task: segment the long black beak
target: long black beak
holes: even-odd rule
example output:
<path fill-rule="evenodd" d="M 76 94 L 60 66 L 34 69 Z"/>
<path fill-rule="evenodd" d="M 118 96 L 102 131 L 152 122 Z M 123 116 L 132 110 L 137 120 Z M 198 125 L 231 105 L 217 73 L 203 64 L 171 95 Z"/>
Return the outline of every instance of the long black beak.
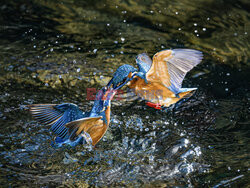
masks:
<path fill-rule="evenodd" d="M 123 87 L 127 82 L 131 80 L 131 79 L 127 77 L 125 81 L 121 84 L 117 86 L 116 85 L 114 86 L 113 84 L 113 89 L 116 90 L 117 90 Z M 110 89 L 110 88 L 113 83 L 113 78 L 112 78 L 107 85 L 108 88 Z"/>
<path fill-rule="evenodd" d="M 108 87 L 109 89 L 112 84 L 113 80 L 113 78 L 112 78 L 107 85 L 107 89 Z"/>
<path fill-rule="evenodd" d="M 121 88 L 125 85 L 127 84 L 127 82 L 131 80 L 131 79 L 127 77 L 125 81 L 121 84 L 115 88 L 113 89 L 117 90 Z"/>

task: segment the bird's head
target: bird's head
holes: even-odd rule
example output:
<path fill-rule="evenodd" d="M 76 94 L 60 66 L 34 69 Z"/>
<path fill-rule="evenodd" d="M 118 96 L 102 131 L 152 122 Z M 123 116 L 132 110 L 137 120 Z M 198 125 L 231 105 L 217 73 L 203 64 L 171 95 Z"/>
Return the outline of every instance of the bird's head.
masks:
<path fill-rule="evenodd" d="M 131 77 L 133 73 L 137 71 L 137 69 L 130 65 L 125 64 L 125 65 L 120 66 L 116 71 L 113 76 L 113 77 L 110 81 L 107 86 L 109 87 L 107 88 L 114 88 L 112 89 L 116 90 L 120 88 L 128 82 Z"/>

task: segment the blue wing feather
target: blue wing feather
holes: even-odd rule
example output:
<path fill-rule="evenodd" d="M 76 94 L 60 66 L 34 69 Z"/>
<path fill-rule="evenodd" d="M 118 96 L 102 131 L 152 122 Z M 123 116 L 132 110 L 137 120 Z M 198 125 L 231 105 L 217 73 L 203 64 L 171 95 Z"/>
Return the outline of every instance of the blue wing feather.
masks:
<path fill-rule="evenodd" d="M 51 130 L 63 140 L 68 139 L 69 135 L 68 134 L 68 130 L 64 125 L 72 121 L 83 118 L 85 117 L 83 113 L 77 106 L 77 105 L 69 103 L 65 103 L 63 104 L 58 105 L 52 104 L 39 104 L 31 105 L 29 106 L 30 110 L 31 113 L 36 120 L 41 123 L 45 125 L 49 125 L 51 126 Z"/>

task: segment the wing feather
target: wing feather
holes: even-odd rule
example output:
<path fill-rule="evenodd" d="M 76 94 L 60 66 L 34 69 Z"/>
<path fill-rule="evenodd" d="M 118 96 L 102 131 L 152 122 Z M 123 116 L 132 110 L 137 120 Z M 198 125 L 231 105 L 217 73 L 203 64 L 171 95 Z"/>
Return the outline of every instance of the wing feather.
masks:
<path fill-rule="evenodd" d="M 29 108 L 32 115 L 37 121 L 45 125 L 47 125 L 51 126 L 51 130 L 62 139 L 66 139 L 69 137 L 68 130 L 65 126 L 68 123 L 77 119 L 83 118 L 84 117 L 83 113 L 76 105 L 68 103 L 64 103 L 64 104 L 57 105 L 53 104 L 37 104 L 29 105 Z"/>
<path fill-rule="evenodd" d="M 182 84 L 184 78 L 187 72 L 191 70 L 194 66 L 198 65 L 201 61 L 203 56 L 201 51 L 189 49 L 174 49 L 172 50 L 166 50 L 156 53 L 153 58 L 153 63 L 149 71 L 147 72 L 146 77 L 149 81 L 154 82 L 161 83 L 166 87 L 170 89 L 173 93 L 178 94 L 180 91 Z"/>
<path fill-rule="evenodd" d="M 98 141 L 102 138 L 106 131 L 108 127 L 108 124 L 106 127 L 103 123 L 102 116 L 98 116 L 96 117 L 89 117 L 80 119 L 69 123 L 65 125 L 68 129 L 69 130 L 70 140 L 73 140 L 78 137 L 77 136 L 83 132 L 84 134 L 86 133 L 90 136 L 92 144 L 92 145 L 96 145 Z"/>

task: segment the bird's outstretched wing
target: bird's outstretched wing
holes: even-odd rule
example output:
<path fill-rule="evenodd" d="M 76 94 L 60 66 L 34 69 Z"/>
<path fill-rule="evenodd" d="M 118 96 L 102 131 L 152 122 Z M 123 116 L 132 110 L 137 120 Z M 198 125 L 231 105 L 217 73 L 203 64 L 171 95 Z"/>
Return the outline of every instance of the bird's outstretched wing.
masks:
<path fill-rule="evenodd" d="M 102 116 L 99 116 L 95 117 L 88 117 L 76 120 L 65 125 L 68 128 L 70 136 L 70 140 L 75 140 L 75 138 L 77 138 L 79 134 L 83 134 L 83 135 L 87 141 L 88 142 L 94 146 L 95 145 L 96 145 L 103 136 L 105 133 L 108 127 L 104 122 L 103 124 Z"/>
<path fill-rule="evenodd" d="M 178 94 L 181 90 L 182 83 L 185 76 L 187 72 L 191 70 L 194 66 L 198 65 L 201 61 L 203 56 L 201 52 L 197 50 L 187 49 L 175 49 L 171 50 L 164 50 L 159 52 L 154 55 L 153 59 L 153 63 L 150 69 L 146 74 L 147 81 L 159 83 L 171 90 L 174 94 Z"/>
<path fill-rule="evenodd" d="M 68 129 L 64 125 L 72 121 L 83 118 L 84 116 L 83 112 L 79 109 L 77 105 L 69 103 L 65 103 L 63 104 L 58 104 L 60 105 L 52 104 L 36 104 L 30 105 L 28 106 L 33 117 L 39 122 L 45 125 L 50 125 L 53 132 L 61 138 L 66 140 L 69 136 Z"/>

